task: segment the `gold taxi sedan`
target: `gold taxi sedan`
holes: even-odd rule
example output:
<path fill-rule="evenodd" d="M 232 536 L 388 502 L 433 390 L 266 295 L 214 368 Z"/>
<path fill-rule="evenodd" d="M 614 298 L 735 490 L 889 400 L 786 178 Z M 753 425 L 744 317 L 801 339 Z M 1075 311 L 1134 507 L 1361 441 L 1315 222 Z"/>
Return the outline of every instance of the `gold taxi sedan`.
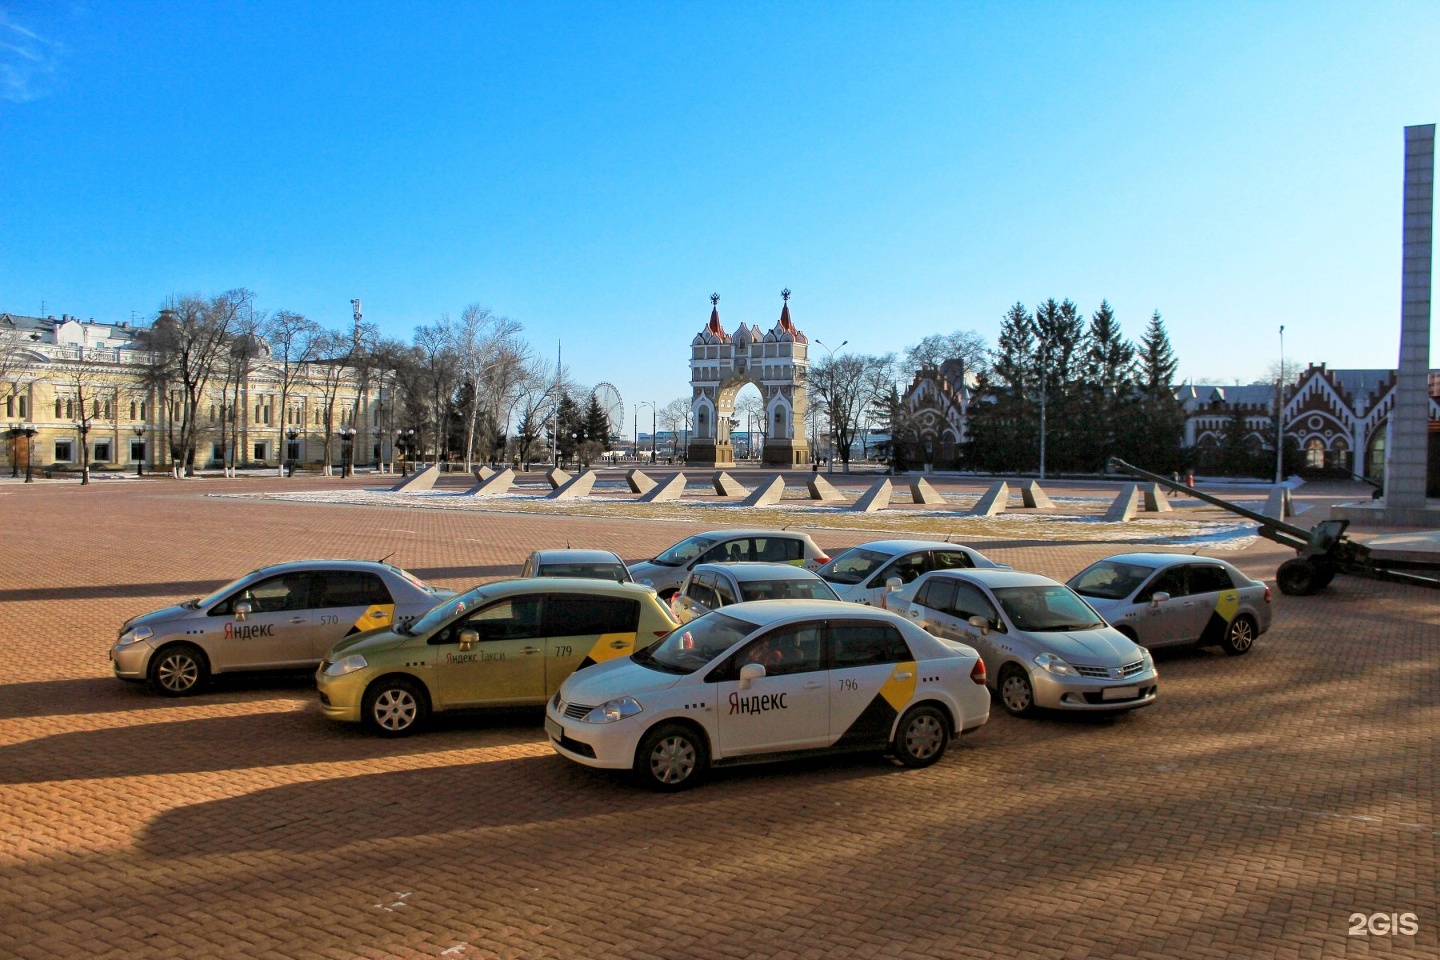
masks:
<path fill-rule="evenodd" d="M 443 603 L 413 623 L 351 638 L 332 647 L 316 675 L 321 711 L 333 720 L 360 722 L 380 736 L 406 736 L 422 727 L 432 712 L 457 709 L 543 705 L 573 672 L 595 663 L 626 656 L 662 637 L 677 625 L 651 588 L 592 579 L 543 578 L 499 581 L 476 588 Z"/>

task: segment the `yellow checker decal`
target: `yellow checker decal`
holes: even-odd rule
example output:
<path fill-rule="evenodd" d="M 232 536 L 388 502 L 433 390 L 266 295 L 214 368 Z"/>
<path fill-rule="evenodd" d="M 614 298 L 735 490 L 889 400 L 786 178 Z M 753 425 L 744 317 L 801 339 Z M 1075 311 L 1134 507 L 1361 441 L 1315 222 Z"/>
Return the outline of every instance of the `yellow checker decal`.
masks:
<path fill-rule="evenodd" d="M 1222 617 L 1227 624 L 1235 617 L 1239 606 L 1239 597 L 1238 592 L 1222 592 L 1219 596 L 1215 609 L 1215 613 Z"/>
<path fill-rule="evenodd" d="M 898 713 L 913 699 L 916 687 L 917 661 L 897 664 L 879 693 Z"/>
<path fill-rule="evenodd" d="M 350 630 L 360 632 L 388 626 L 393 622 L 395 606 L 394 604 L 377 604 L 369 607 L 357 620 Z"/>
<path fill-rule="evenodd" d="M 628 655 L 633 652 L 637 635 L 633 632 L 627 633 L 614 633 L 602 634 L 591 649 L 588 655 L 591 660 L 598 663 L 619 657 Z"/>

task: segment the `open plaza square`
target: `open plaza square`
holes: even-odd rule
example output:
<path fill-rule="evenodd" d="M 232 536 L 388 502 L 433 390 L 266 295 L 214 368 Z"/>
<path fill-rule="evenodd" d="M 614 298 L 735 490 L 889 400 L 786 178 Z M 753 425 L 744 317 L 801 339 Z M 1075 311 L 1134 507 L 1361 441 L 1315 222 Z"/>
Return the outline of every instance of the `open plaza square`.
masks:
<path fill-rule="evenodd" d="M 226 679 L 197 696 L 173 700 L 113 677 L 107 653 L 126 618 L 207 592 L 257 566 L 310 557 L 389 559 L 427 582 L 456 590 L 514 575 L 533 549 L 600 546 L 639 561 L 700 530 L 787 523 L 831 554 L 889 534 L 963 542 L 997 561 L 1064 581 L 1097 558 L 1136 549 L 1217 555 L 1267 584 L 1291 552 L 1178 497 L 1174 512 L 1110 526 L 1014 510 L 1011 525 L 966 526 L 987 482 L 932 477 L 944 503 L 861 515 L 803 504 L 744 510 L 704 492 L 646 514 L 614 493 L 624 472 L 604 471 L 598 492 L 571 505 L 543 501 L 543 477 L 524 473 L 511 496 L 449 509 L 383 492 L 391 477 L 6 482 L 0 492 L 8 549 L 0 553 L 0 836 L 0 956 L 23 958 L 791 957 L 1278 958 L 1430 957 L 1437 955 L 1435 730 L 1440 726 L 1440 604 L 1424 589 L 1341 576 L 1314 597 L 1273 596 L 1273 625 L 1244 657 L 1198 647 L 1156 651 L 1161 696 L 1149 709 L 1113 716 L 1010 717 L 996 702 L 984 727 L 955 741 L 940 763 L 915 771 L 867 754 L 717 770 L 701 789 L 665 796 L 555 755 L 536 709 L 447 715 L 413 738 L 389 741 L 321 716 L 312 678 Z M 1118 484 L 1051 485 L 1059 513 L 1102 512 Z M 1296 506 L 1318 508 L 1366 494 L 1357 484 L 1315 484 L 1294 491 Z M 1373 915 L 1415 915 L 1412 935 L 1376 934 Z M 446 475 L 425 499 L 462 498 L 472 478 Z M 835 485 L 852 500 L 877 477 L 836 477 Z M 735 472 L 737 482 L 756 487 L 771 474 Z"/>

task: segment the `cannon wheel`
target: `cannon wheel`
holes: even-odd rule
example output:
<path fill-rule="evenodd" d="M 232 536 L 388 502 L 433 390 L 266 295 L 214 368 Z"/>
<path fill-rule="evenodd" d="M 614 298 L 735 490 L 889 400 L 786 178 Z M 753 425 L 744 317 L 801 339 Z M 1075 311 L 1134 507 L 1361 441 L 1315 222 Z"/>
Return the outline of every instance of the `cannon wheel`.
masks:
<path fill-rule="evenodd" d="M 1277 584 L 1283 593 L 1294 596 L 1307 596 L 1312 595 L 1327 586 L 1333 579 L 1337 571 L 1332 565 L 1311 559 L 1296 558 L 1287 561 L 1280 566 L 1276 573 Z"/>

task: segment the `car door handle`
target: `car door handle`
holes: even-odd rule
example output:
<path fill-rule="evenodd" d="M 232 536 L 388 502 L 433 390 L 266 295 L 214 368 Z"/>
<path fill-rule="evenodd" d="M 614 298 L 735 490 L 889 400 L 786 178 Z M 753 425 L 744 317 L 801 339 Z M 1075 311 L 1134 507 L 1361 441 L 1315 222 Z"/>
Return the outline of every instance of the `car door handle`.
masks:
<path fill-rule="evenodd" d="M 533 647 L 527 647 L 522 649 L 522 653 L 526 655 L 532 655 L 541 651 L 537 648 Z"/>
<path fill-rule="evenodd" d="M 898 672 L 894 675 L 894 679 L 901 681 L 911 679 L 914 675 L 909 672 Z"/>
<path fill-rule="evenodd" d="M 806 689 L 817 689 L 825 685 L 822 681 L 814 680 L 805 682 L 803 686 Z"/>
<path fill-rule="evenodd" d="M 625 641 L 616 640 L 618 641 L 614 641 L 609 645 L 613 649 L 623 649 L 629 644 Z"/>
<path fill-rule="evenodd" d="M 386 614 L 382 611 L 377 611 L 369 615 L 373 618 L 383 618 Z"/>

